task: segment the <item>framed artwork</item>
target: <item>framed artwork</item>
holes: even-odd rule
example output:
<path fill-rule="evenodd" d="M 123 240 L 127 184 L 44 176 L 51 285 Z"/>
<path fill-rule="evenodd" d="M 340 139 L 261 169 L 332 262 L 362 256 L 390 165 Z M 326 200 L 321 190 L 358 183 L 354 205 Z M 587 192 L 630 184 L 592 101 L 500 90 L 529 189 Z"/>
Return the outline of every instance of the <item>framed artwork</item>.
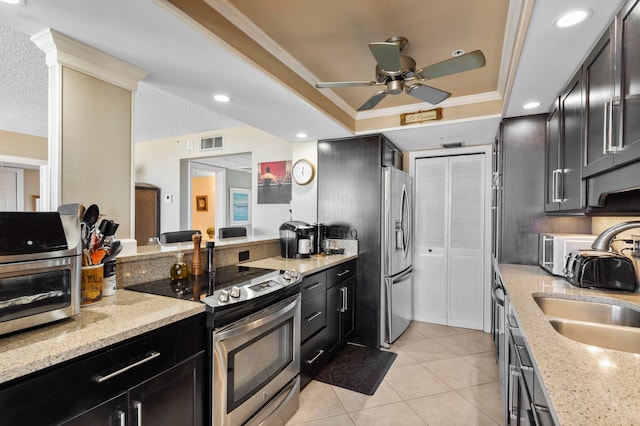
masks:
<path fill-rule="evenodd" d="M 258 193 L 257 200 L 257 204 L 287 204 L 291 202 L 292 187 L 291 176 L 292 162 L 290 161 L 278 161 L 258 163 L 258 176 L 257 189 Z"/>
<path fill-rule="evenodd" d="M 246 225 L 250 223 L 251 213 L 251 193 L 249 189 L 230 188 L 230 225 Z"/>
<path fill-rule="evenodd" d="M 200 196 L 196 196 L 196 210 L 199 212 L 207 212 L 208 210 L 208 196 L 204 195 Z"/>

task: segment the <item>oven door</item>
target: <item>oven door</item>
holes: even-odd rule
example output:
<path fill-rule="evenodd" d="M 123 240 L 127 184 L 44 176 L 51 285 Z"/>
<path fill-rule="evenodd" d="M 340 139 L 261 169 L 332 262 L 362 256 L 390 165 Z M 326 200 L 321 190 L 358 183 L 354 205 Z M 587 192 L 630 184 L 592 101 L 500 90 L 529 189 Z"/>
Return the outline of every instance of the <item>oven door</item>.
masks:
<path fill-rule="evenodd" d="M 257 419 L 270 420 L 282 414 L 290 416 L 297 410 L 299 398 L 300 304 L 300 295 L 298 294 L 268 308 L 219 329 L 213 331 L 212 387 L 213 391 L 212 416 L 214 425 L 239 425 L 248 422 L 252 423 Z"/>

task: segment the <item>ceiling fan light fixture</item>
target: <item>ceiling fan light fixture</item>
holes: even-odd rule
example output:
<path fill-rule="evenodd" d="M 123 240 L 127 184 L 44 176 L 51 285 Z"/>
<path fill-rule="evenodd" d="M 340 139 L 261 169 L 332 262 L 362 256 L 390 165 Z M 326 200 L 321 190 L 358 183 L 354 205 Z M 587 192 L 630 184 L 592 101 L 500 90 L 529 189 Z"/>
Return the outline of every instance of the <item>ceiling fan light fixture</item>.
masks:
<path fill-rule="evenodd" d="M 591 14 L 591 9 L 581 9 L 569 11 L 563 14 L 555 20 L 556 27 L 561 28 L 565 28 L 573 26 L 578 24 L 586 20 Z"/>

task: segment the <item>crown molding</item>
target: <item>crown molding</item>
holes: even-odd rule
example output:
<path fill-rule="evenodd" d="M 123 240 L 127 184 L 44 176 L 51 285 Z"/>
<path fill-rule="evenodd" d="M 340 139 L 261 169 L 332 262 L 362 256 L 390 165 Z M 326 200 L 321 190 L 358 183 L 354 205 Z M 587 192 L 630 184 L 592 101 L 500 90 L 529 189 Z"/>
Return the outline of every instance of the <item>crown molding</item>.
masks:
<path fill-rule="evenodd" d="M 137 83 L 148 75 L 147 71 L 114 57 L 52 29 L 47 29 L 31 37 L 31 41 L 46 54 L 46 62 L 49 67 L 60 65 L 65 66 L 134 92 L 137 87 Z"/>

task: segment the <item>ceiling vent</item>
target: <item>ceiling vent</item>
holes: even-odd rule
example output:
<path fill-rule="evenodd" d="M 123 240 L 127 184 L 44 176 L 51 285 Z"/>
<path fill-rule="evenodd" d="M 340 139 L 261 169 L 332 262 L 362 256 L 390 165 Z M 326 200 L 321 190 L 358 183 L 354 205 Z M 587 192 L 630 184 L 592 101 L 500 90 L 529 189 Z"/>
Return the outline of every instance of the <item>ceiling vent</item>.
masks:
<path fill-rule="evenodd" d="M 206 151 L 222 149 L 224 148 L 223 139 L 221 135 L 216 137 L 202 138 L 200 141 L 200 151 Z"/>
<path fill-rule="evenodd" d="M 459 148 L 464 146 L 464 142 L 453 142 L 451 143 L 445 143 L 441 144 L 441 147 L 446 149 L 451 148 Z"/>

